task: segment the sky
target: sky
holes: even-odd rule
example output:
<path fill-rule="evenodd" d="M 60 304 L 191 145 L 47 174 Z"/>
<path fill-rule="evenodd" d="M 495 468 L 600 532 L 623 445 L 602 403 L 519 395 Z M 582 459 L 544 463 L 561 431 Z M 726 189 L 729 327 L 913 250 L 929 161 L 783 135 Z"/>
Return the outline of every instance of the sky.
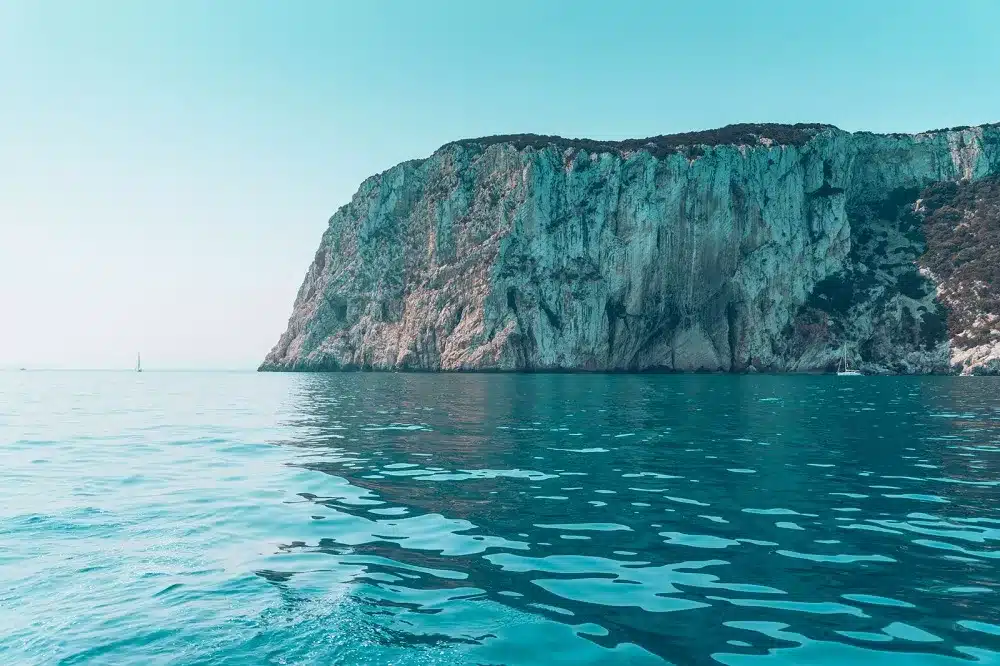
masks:
<path fill-rule="evenodd" d="M 0 367 L 63 368 L 130 368 L 141 350 L 146 369 L 254 369 L 285 328 L 296 293 L 330 216 L 367 177 L 462 137 L 529 132 L 601 139 L 621 139 L 716 127 L 737 122 L 827 122 L 847 130 L 910 131 L 1000 121 L 1000 3 L 995 0 L 841 0 L 837 2 L 718 0 L 449 0 L 140 0 L 0 0 Z"/>

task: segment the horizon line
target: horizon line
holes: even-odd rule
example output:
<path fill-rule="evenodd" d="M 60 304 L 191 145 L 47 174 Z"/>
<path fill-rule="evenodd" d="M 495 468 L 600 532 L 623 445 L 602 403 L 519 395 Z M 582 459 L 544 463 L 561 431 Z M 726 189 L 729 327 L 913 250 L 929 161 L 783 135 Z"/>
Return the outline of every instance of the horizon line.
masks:
<path fill-rule="evenodd" d="M 232 372 L 251 371 L 256 372 L 257 368 L 253 366 L 231 367 L 155 367 L 151 369 L 144 367 L 140 373 L 136 371 L 134 367 L 130 368 L 124 367 L 76 367 L 38 366 L 32 367 L 28 365 L 12 365 L 8 366 L 0 366 L 0 372 L 133 372 L 139 374 L 147 372 Z"/>

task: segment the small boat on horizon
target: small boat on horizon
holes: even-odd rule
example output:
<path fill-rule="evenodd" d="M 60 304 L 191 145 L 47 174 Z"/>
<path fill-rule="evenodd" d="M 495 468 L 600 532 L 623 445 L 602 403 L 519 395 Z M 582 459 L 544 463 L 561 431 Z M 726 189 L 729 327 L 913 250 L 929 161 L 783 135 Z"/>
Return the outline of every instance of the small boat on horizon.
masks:
<path fill-rule="evenodd" d="M 142 372 L 141 361 L 141 356 L 137 351 L 137 357 L 135 369 L 136 372 Z"/>

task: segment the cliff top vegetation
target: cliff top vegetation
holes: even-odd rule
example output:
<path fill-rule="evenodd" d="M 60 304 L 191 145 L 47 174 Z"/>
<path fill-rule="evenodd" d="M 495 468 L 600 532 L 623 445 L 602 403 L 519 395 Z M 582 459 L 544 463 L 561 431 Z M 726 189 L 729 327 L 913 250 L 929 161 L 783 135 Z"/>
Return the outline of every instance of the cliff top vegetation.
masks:
<path fill-rule="evenodd" d="M 730 125 L 723 128 L 617 141 L 604 141 L 589 139 L 572 139 L 556 136 L 529 134 L 500 135 L 466 139 L 450 143 L 445 146 L 475 146 L 483 148 L 502 143 L 509 144 L 519 150 L 529 148 L 540 149 L 552 146 L 562 149 L 573 148 L 592 153 L 621 153 L 629 151 L 646 150 L 658 158 L 689 148 L 700 146 L 735 145 L 756 145 L 761 138 L 768 139 L 779 145 L 803 145 L 818 133 L 828 129 L 837 129 L 832 125 L 812 123 L 786 124 L 762 123 L 743 123 Z"/>
<path fill-rule="evenodd" d="M 834 125 L 818 123 L 781 124 L 777 123 L 739 123 L 720 128 L 617 141 L 574 138 L 526 133 L 488 136 L 464 139 L 448 143 L 443 148 L 455 146 L 478 147 L 483 149 L 496 144 L 509 144 L 518 150 L 554 147 L 561 149 L 576 149 L 591 153 L 620 153 L 644 150 L 659 158 L 675 153 L 686 153 L 690 158 L 702 154 L 704 148 L 722 145 L 756 145 L 762 139 L 768 139 L 777 145 L 801 146 L 822 131 L 839 129 Z M 932 134 L 973 129 L 970 125 L 923 131 L 918 134 Z M 915 136 L 911 134 L 893 133 L 884 136 L 899 138 Z M 985 128 L 1000 127 L 1000 122 L 979 126 Z"/>

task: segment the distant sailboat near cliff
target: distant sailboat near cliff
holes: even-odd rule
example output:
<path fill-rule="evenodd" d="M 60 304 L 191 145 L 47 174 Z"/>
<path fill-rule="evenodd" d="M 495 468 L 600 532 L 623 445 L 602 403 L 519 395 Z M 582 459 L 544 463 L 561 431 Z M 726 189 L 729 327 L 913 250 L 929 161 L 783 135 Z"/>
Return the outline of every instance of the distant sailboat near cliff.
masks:
<path fill-rule="evenodd" d="M 135 369 L 136 372 L 142 372 L 141 361 L 141 356 L 137 351 L 137 357 Z"/>
<path fill-rule="evenodd" d="M 860 376 L 863 374 L 858 370 L 850 367 L 848 359 L 846 345 L 843 348 L 843 357 L 842 362 L 838 367 L 837 376 Z"/>

